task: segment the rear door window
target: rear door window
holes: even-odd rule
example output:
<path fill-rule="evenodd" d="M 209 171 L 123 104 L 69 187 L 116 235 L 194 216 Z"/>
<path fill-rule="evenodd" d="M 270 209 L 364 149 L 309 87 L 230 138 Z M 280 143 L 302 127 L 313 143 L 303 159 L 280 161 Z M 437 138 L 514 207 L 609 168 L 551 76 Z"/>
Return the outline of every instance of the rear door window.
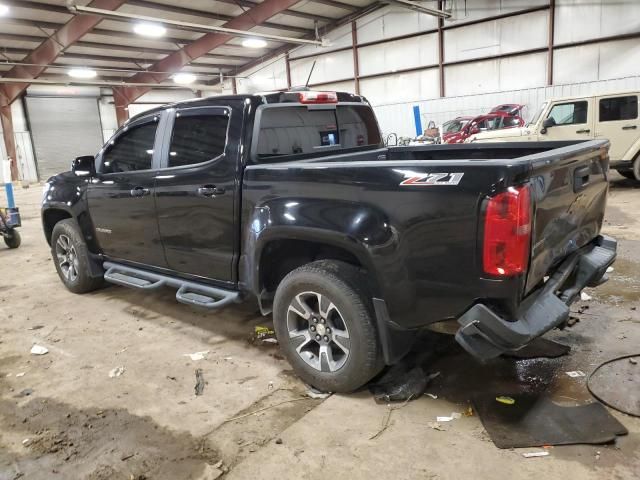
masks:
<path fill-rule="evenodd" d="M 261 114 L 256 151 L 258 160 L 279 157 L 300 156 L 304 157 L 335 150 L 350 150 L 355 148 L 381 145 L 381 139 L 377 123 L 370 107 L 362 106 L 339 105 L 334 109 L 317 109 L 304 106 L 293 105 L 284 107 L 265 107 Z"/>
<path fill-rule="evenodd" d="M 638 99 L 637 95 L 631 95 L 629 96 L 616 97 L 601 99 L 599 102 L 599 118 L 600 122 L 627 120 L 630 120 L 638 118 Z"/>
<path fill-rule="evenodd" d="M 206 162 L 220 156 L 224 153 L 227 140 L 227 131 L 229 119 L 228 115 L 223 114 L 179 112 L 176 116 L 170 145 L 168 167 L 187 166 Z"/>

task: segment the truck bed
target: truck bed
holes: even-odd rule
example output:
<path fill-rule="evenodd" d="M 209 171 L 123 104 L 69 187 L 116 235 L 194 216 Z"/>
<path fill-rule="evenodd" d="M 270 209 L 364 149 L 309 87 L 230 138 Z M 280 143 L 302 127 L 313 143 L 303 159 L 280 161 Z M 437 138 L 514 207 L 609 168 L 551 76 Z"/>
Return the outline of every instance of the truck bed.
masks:
<path fill-rule="evenodd" d="M 515 318 L 522 299 L 537 287 L 560 261 L 595 238 L 599 233 L 604 214 L 608 185 L 608 141 L 580 142 L 508 143 L 473 145 L 442 145 L 385 148 L 297 161 L 262 163 L 246 167 L 243 183 L 242 217 L 244 236 L 242 251 L 263 241 L 252 224 L 267 221 L 270 227 L 295 232 L 298 238 L 313 238 L 313 232 L 336 232 L 332 242 L 350 249 L 379 282 L 379 295 L 386 301 L 391 319 L 404 328 L 418 327 L 445 319 L 457 318 L 471 305 L 487 299 L 507 318 Z M 533 207 L 533 229 L 529 267 L 526 275 L 496 279 L 483 274 L 481 252 L 483 209 L 487 198 L 511 187 L 525 183 L 530 184 Z M 452 173 L 460 176 L 459 183 L 449 183 Z M 430 183 L 431 175 L 441 176 L 441 181 Z"/>

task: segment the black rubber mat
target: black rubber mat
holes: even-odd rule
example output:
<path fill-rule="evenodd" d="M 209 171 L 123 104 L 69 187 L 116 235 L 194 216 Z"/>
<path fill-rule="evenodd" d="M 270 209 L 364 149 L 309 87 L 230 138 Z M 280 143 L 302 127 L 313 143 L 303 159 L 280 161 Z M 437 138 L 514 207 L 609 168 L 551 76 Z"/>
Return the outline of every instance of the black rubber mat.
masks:
<path fill-rule="evenodd" d="M 544 358 L 556 358 L 565 355 L 570 351 L 571 347 L 554 341 L 539 337 L 518 351 L 508 352 L 504 353 L 503 356 L 516 358 L 519 359 Z"/>
<path fill-rule="evenodd" d="M 534 395 L 507 395 L 516 401 L 512 404 L 506 404 L 497 401 L 495 396 L 482 396 L 474 399 L 474 407 L 491 439 L 498 448 L 518 448 L 548 445 L 592 444 L 610 443 L 619 435 L 627 435 L 627 429 L 611 415 L 602 404 L 598 403 L 572 407 L 564 407 L 553 403 L 550 399 Z"/>

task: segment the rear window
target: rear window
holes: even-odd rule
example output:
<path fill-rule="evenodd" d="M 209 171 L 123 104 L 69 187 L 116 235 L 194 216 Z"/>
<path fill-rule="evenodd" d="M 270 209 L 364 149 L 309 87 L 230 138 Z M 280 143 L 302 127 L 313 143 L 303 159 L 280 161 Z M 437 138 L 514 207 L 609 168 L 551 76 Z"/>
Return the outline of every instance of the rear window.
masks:
<path fill-rule="evenodd" d="M 257 159 L 297 156 L 302 158 L 329 151 L 333 152 L 381 145 L 381 139 L 375 116 L 369 106 L 338 106 L 334 109 L 317 109 L 297 106 L 269 107 L 264 109 L 261 116 L 257 144 Z"/>
<path fill-rule="evenodd" d="M 638 98 L 635 94 L 631 96 L 627 96 L 601 99 L 599 103 L 599 118 L 601 122 L 611 121 L 636 119 L 638 116 Z"/>

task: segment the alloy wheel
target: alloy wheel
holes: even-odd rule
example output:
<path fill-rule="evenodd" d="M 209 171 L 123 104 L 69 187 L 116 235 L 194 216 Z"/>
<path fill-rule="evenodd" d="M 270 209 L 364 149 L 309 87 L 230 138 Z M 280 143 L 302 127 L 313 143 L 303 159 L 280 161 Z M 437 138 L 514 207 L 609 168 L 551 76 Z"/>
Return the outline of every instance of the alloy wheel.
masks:
<path fill-rule="evenodd" d="M 58 237 L 55 248 L 58 264 L 64 276 L 69 282 L 73 282 L 78 278 L 79 266 L 79 262 L 75 247 L 68 236 L 63 234 Z"/>
<path fill-rule="evenodd" d="M 296 353 L 309 365 L 318 371 L 327 372 L 334 372 L 340 369 L 346 362 L 349 356 L 350 348 L 350 337 L 345 321 L 338 309 L 326 295 L 311 291 L 307 291 L 298 294 L 292 299 L 287 312 L 287 327 L 290 339 L 295 345 Z"/>

